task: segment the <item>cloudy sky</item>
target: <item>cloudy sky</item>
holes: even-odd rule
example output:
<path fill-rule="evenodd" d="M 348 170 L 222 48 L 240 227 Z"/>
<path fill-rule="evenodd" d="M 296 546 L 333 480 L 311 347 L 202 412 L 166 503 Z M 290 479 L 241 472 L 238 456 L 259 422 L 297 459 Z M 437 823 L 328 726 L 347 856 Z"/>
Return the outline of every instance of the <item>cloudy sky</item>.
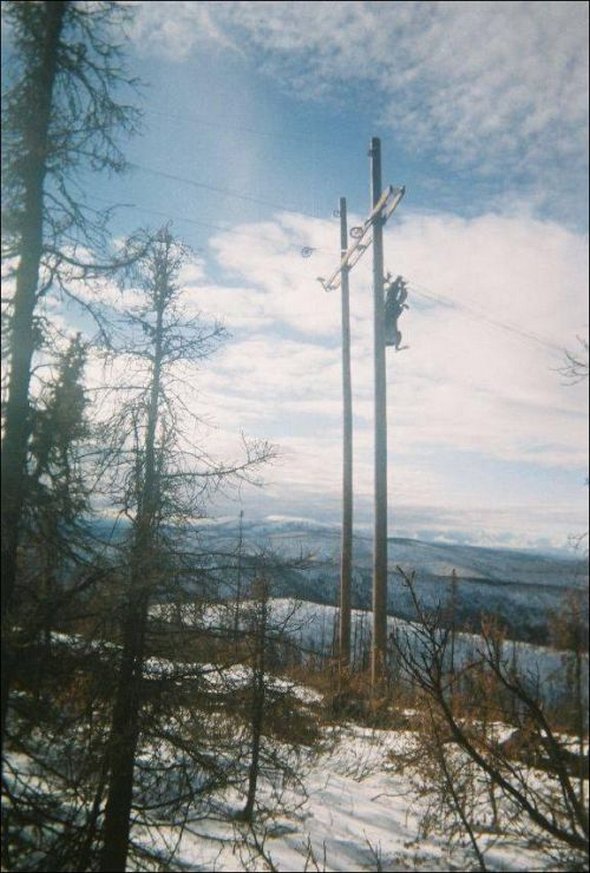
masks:
<path fill-rule="evenodd" d="M 347 197 L 351 224 L 362 222 L 370 209 L 368 144 L 373 135 L 382 139 L 384 184 L 406 185 L 406 195 L 385 231 L 385 268 L 408 279 L 410 308 L 399 322 L 408 350 L 388 353 L 389 534 L 502 545 L 559 546 L 587 528 L 587 384 L 568 385 L 560 373 L 564 347 L 576 353 L 588 332 L 587 145 L 588 5 L 582 2 L 257 2 L 139 2 L 127 49 L 130 69 L 143 80 L 144 133 L 125 148 L 133 169 L 124 180 L 102 181 L 95 193 L 99 203 L 120 203 L 116 231 L 168 221 L 196 253 L 184 276 L 188 306 L 222 318 L 232 337 L 196 375 L 193 402 L 211 424 L 210 438 L 216 450 L 229 452 L 238 431 L 272 440 L 281 449 L 280 459 L 264 473 L 265 489 L 245 489 L 240 505 L 218 504 L 217 512 L 299 516 L 336 523 L 340 520 L 341 410 L 340 292 L 325 293 L 316 278 L 332 273 L 339 261 L 338 198 Z M 372 293 L 370 252 L 351 273 L 356 524 L 372 525 Z"/>

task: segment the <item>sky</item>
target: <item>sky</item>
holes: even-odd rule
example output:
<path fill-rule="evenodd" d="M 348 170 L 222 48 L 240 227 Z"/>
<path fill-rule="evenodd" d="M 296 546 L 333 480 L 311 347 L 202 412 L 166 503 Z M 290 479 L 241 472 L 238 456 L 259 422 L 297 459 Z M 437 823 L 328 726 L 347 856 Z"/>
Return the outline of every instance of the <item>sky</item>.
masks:
<path fill-rule="evenodd" d="M 232 457 L 240 432 L 276 443 L 280 457 L 263 472 L 264 488 L 246 487 L 233 504 L 220 497 L 211 511 L 226 515 L 303 517 L 337 525 L 341 516 L 341 320 L 339 291 L 325 292 L 316 277 L 330 275 L 339 264 L 339 197 L 347 198 L 350 225 L 363 223 L 370 209 L 368 147 L 374 135 L 382 141 L 383 184 L 406 185 L 406 195 L 384 229 L 385 268 L 409 281 L 409 307 L 400 320 L 406 351 L 387 351 L 388 468 L 388 534 L 499 546 L 560 547 L 587 529 L 587 383 L 569 384 L 560 372 L 565 348 L 577 354 L 588 335 L 588 5 L 584 2 L 257 2 L 137 2 L 134 21 L 123 38 L 129 71 L 145 82 L 137 102 L 144 111 L 143 132 L 124 145 L 131 169 L 124 178 L 100 179 L 91 192 L 98 205 L 119 205 L 112 228 L 119 234 L 167 222 L 195 253 L 183 276 L 188 309 L 220 318 L 232 336 L 197 372 L 189 400 L 209 424 L 207 439 L 221 456 Z M 373 327 L 370 250 L 350 274 L 354 429 L 355 524 L 369 529 L 373 522 Z"/>

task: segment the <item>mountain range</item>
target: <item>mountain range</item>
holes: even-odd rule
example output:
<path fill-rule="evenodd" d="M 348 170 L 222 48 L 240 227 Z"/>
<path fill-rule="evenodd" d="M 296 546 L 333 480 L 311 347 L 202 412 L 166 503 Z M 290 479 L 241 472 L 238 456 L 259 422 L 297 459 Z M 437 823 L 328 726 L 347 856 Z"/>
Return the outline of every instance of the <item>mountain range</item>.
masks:
<path fill-rule="evenodd" d="M 477 631 L 482 613 L 496 615 L 505 626 L 511 638 L 542 643 L 548 640 L 548 617 L 562 609 L 568 599 L 582 602 L 587 624 L 588 557 L 578 553 L 548 554 L 535 551 L 482 547 L 391 537 L 388 541 L 388 613 L 410 620 L 415 617 L 415 608 L 404 577 L 412 576 L 418 598 L 429 609 L 444 608 L 448 617 L 451 608 L 457 626 Z M 237 564 L 247 576 L 266 566 L 272 577 L 274 595 L 281 597 L 294 597 L 313 602 L 337 605 L 339 596 L 341 536 L 339 528 L 299 519 L 266 520 L 243 523 L 241 527 L 234 519 L 210 524 L 202 529 L 200 537 L 214 549 L 239 557 L 234 572 L 224 573 L 225 594 L 230 597 L 237 582 Z M 372 538 L 363 532 L 355 532 L 353 546 L 352 607 L 370 610 L 372 599 Z"/>

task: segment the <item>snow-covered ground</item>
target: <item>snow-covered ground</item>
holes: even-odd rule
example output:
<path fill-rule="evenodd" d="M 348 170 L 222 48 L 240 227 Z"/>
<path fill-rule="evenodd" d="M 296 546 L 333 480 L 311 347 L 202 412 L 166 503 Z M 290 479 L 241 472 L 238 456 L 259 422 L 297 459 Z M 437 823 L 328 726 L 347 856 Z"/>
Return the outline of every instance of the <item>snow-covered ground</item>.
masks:
<path fill-rule="evenodd" d="M 248 743 L 240 745 L 242 759 L 237 762 L 244 778 L 232 781 L 230 788 L 220 788 L 199 808 L 188 805 L 182 819 L 148 828 L 136 824 L 131 835 L 135 844 L 142 844 L 162 857 L 162 869 L 173 871 L 365 871 L 436 871 L 480 869 L 467 835 L 448 834 L 442 821 L 430 816 L 427 833 L 424 828 L 428 799 L 420 792 L 422 778 L 408 758 L 418 750 L 419 714 L 407 709 L 398 721 L 404 727 L 394 730 L 372 729 L 348 722 L 341 724 L 318 722 L 319 738 L 313 745 L 283 743 L 265 736 L 266 748 L 276 752 L 286 766 L 261 768 L 257 799 L 259 810 L 252 828 L 239 819 L 245 803 L 245 780 L 249 763 Z M 503 828 L 495 829 L 488 796 L 484 791 L 473 822 L 477 843 L 489 871 L 556 870 L 552 860 L 533 847 L 534 828 L 508 838 Z M 211 696 L 219 690 L 227 701 L 227 693 L 249 684 L 251 673 L 244 665 L 222 668 L 212 664 L 184 664 L 151 657 L 145 665 L 147 677 L 198 672 Z M 311 720 L 317 720 L 322 698 L 317 691 L 279 677 L 268 677 L 267 688 L 294 696 Z M 55 795 L 50 771 L 37 777 L 34 762 L 15 752 L 9 758 L 29 785 Z M 141 751 L 142 767 L 166 762 L 148 742 Z M 82 645 L 81 637 L 56 636 L 55 642 L 64 645 Z M 215 749 L 215 719 L 211 717 L 207 748 Z M 141 866 L 134 860 L 127 869 L 142 870 L 155 869 L 151 863 Z M 276 603 L 276 609 L 291 614 L 292 603 Z M 497 724 L 498 739 L 504 739 L 510 729 Z M 530 778 L 543 781 L 547 776 L 540 771 Z"/>
<path fill-rule="evenodd" d="M 413 732 L 374 730 L 349 724 L 343 727 L 327 729 L 320 753 L 302 753 L 298 763 L 306 791 L 287 789 L 281 793 L 282 811 L 258 826 L 256 835 L 244 825 L 237 822 L 224 823 L 217 817 L 186 824 L 185 828 L 170 828 L 156 839 L 156 845 L 177 845 L 176 860 L 179 869 L 217 871 L 266 870 L 291 871 L 405 871 L 409 870 L 436 871 L 479 869 L 466 839 L 462 845 L 452 845 L 444 832 L 423 836 L 420 821 L 424 806 L 408 774 L 399 770 L 390 758 L 390 753 L 402 753 L 412 748 Z M 489 831 L 478 836 L 488 870 L 518 871 L 551 869 L 550 864 L 524 843 L 508 842 Z M 243 806 L 243 798 L 235 797 L 235 812 Z M 261 791 L 270 798 L 271 787 L 267 785 Z"/>
<path fill-rule="evenodd" d="M 287 598 L 271 598 L 270 622 L 294 640 L 299 650 L 310 655 L 325 655 L 332 650 L 339 613 L 336 607 Z M 547 701 L 554 701 L 567 694 L 565 653 L 551 648 L 507 640 L 504 647 L 506 658 L 519 667 L 520 671 L 529 677 L 532 684 L 538 686 Z M 185 608 L 177 605 L 156 604 L 150 610 L 152 617 L 167 621 L 185 621 L 188 625 L 214 627 L 226 626 L 234 620 L 233 604 L 216 605 L 197 610 L 189 603 Z M 351 610 L 351 640 L 353 660 L 359 663 L 369 650 L 372 625 L 372 613 L 360 610 Z M 454 654 L 456 668 L 474 658 L 474 653 L 482 646 L 482 638 L 475 634 L 457 633 L 454 645 Z M 387 620 L 387 631 L 389 638 L 393 635 L 410 640 L 415 637 L 415 626 L 410 622 L 389 616 Z M 588 687 L 588 656 L 583 657 L 583 691 Z"/>

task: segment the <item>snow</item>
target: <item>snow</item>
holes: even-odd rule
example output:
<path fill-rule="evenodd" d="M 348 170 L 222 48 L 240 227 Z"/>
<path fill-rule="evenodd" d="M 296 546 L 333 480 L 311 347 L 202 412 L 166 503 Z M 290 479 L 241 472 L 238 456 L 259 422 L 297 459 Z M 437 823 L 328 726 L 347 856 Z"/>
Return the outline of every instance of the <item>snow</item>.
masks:
<path fill-rule="evenodd" d="M 282 630 L 295 641 L 300 650 L 309 654 L 325 655 L 331 651 L 334 638 L 334 628 L 338 621 L 339 612 L 336 607 L 288 598 L 270 598 L 270 624 Z M 514 662 L 533 684 L 538 683 L 547 701 L 555 700 L 567 693 L 564 652 L 547 647 L 506 640 L 504 650 L 506 659 Z M 191 604 L 170 606 L 165 604 L 154 604 L 149 611 L 152 617 L 166 621 L 182 619 L 187 625 L 207 627 L 221 627 L 233 620 L 233 604 L 216 604 L 196 611 Z M 372 613 L 360 610 L 351 610 L 351 635 L 354 659 L 360 663 L 363 651 L 369 644 L 369 638 L 372 628 Z M 468 663 L 482 646 L 482 639 L 480 635 L 457 632 L 454 650 L 456 667 Z M 400 639 L 415 639 L 415 625 L 403 619 L 387 616 L 387 633 L 389 638 L 395 632 Z M 588 677 L 588 656 L 582 658 L 583 682 L 583 693 L 587 695 Z"/>
<path fill-rule="evenodd" d="M 423 834 L 421 827 L 427 801 L 420 796 L 413 770 L 399 765 L 404 755 L 415 749 L 416 735 L 412 730 L 375 730 L 348 723 L 324 728 L 319 751 L 302 749 L 295 765 L 304 787 L 261 783 L 260 795 L 276 811 L 271 819 L 259 821 L 256 834 L 234 818 L 244 805 L 244 795 L 224 796 L 226 822 L 217 814 L 186 826 L 182 832 L 171 829 L 159 837 L 178 847 L 176 859 L 181 869 L 227 871 L 256 870 L 302 871 L 411 870 L 430 871 L 478 869 L 478 864 L 468 840 L 452 844 L 445 832 Z M 550 861 L 532 848 L 527 839 L 509 841 L 490 827 L 491 808 L 483 804 L 477 838 L 489 871 L 554 870 Z M 338 611 L 331 607 L 299 603 L 288 598 L 271 600 L 272 620 L 280 625 L 284 616 L 293 616 L 297 629 L 294 634 L 302 648 L 312 649 L 332 641 L 331 627 Z M 524 644 L 515 645 L 520 666 L 540 676 L 547 686 L 563 671 L 562 653 Z M 456 659 L 467 658 L 482 639 L 476 636 L 457 634 Z M 285 688 L 310 705 L 320 702 L 318 693 L 285 681 Z M 223 623 L 223 610 L 216 606 L 202 612 L 199 620 L 208 625 Z M 234 667 L 224 673 L 237 685 L 250 679 L 247 667 Z M 502 724 L 493 725 L 498 743 L 509 737 L 514 729 Z M 212 686 L 222 678 L 213 664 L 203 668 Z M 410 623 L 390 619 L 390 626 L 412 633 Z M 370 623 L 369 615 L 354 611 L 352 621 Z M 409 710 L 404 713 L 410 726 L 415 713 Z M 164 608 L 153 610 L 165 618 Z M 281 804 L 274 804 L 273 791 Z M 544 779 L 542 772 L 533 778 Z"/>
<path fill-rule="evenodd" d="M 244 792 L 228 787 L 212 797 L 208 807 L 188 812 L 185 822 L 148 828 L 135 824 L 132 838 L 172 860 L 160 869 L 202 871 L 243 871 L 250 870 L 311 871 L 435 871 L 479 869 L 468 839 L 455 842 L 440 824 L 425 834 L 422 826 L 428 800 L 421 795 L 415 769 L 406 761 L 417 749 L 417 712 L 404 710 L 404 730 L 376 730 L 353 723 L 322 725 L 319 740 L 314 746 L 290 746 L 265 738 L 288 761 L 295 778 L 288 780 L 279 771 L 261 770 L 258 794 L 261 810 L 253 829 L 238 819 L 245 802 Z M 478 808 L 477 837 L 488 871 L 552 870 L 551 861 L 532 848 L 527 838 L 509 840 L 490 828 L 491 807 L 484 804 Z M 251 682 L 251 669 L 243 664 L 222 668 L 213 663 L 197 664 L 174 662 L 161 658 L 149 658 L 145 664 L 145 675 L 152 678 L 197 676 L 210 693 L 238 689 Z M 281 626 L 287 617 L 294 619 L 298 642 L 311 648 L 330 641 L 335 609 L 314 604 L 297 604 L 289 599 L 271 601 L 271 620 Z M 297 697 L 311 720 L 323 697 L 316 690 L 281 677 L 267 677 L 267 687 Z M 520 656 L 548 680 L 551 672 L 560 668 L 560 655 L 522 644 L 518 648 Z M 217 625 L 228 615 L 218 604 L 197 614 L 187 609 L 186 622 Z M 457 635 L 457 658 L 466 656 L 480 638 Z M 83 646 L 81 637 L 55 634 L 54 642 L 64 645 Z M 21 755 L 9 753 L 9 759 L 21 773 L 27 773 L 28 761 Z M 499 742 L 513 733 L 505 724 L 495 724 L 493 729 Z M 147 766 L 160 752 L 146 744 L 141 757 Z M 171 618 L 165 606 L 153 607 L 152 614 L 162 619 Z M 391 619 L 391 626 L 412 633 L 409 623 Z M 353 621 L 370 622 L 370 615 L 354 612 Z M 244 774 L 248 766 L 248 754 L 239 762 Z M 211 739 L 215 745 L 215 722 L 210 721 Z M 97 649 L 113 650 L 112 644 L 95 644 Z M 545 780 L 544 773 L 535 773 L 534 779 Z M 37 784 L 34 773 L 26 778 Z"/>
<path fill-rule="evenodd" d="M 170 831 L 160 838 L 178 842 L 177 863 L 186 869 L 223 871 L 266 870 L 271 866 L 278 871 L 321 870 L 325 871 L 406 870 L 432 871 L 477 869 L 476 861 L 468 846 L 451 847 L 444 834 L 424 836 L 420 832 L 420 815 L 424 808 L 408 775 L 395 768 L 389 757 L 390 752 L 405 752 L 413 746 L 412 731 L 373 730 L 349 724 L 339 728 L 327 729 L 320 755 L 309 754 L 307 762 L 303 762 L 306 796 L 292 789 L 282 795 L 281 801 L 286 810 L 268 823 L 257 838 L 266 856 L 266 860 L 257 852 L 249 829 L 235 821 L 224 823 L 213 817 L 191 825 L 179 836 Z M 522 844 L 504 844 L 493 834 L 480 837 L 489 870 L 523 871 L 545 869 L 540 855 Z"/>
<path fill-rule="evenodd" d="M 410 768 L 399 766 L 400 757 L 415 750 L 415 734 L 410 730 L 375 730 L 350 723 L 325 727 L 318 750 L 302 748 L 290 753 L 302 783 L 278 785 L 261 779 L 259 794 L 274 814 L 265 820 L 263 813 L 254 832 L 234 817 L 243 806 L 245 796 L 230 792 L 212 803 L 209 817 L 196 817 L 181 824 L 148 830 L 135 826 L 132 838 L 167 857 L 174 849 L 174 859 L 161 869 L 203 871 L 244 871 L 248 870 L 309 871 L 437 871 L 478 869 L 476 861 L 468 843 L 452 845 L 445 832 L 423 834 L 419 825 L 426 803 L 418 795 Z M 482 827 L 478 835 L 488 871 L 552 870 L 551 864 L 523 840 L 510 842 Z M 28 770 L 28 762 L 22 755 L 9 755 L 22 774 Z M 147 869 L 130 865 L 129 869 Z"/>

